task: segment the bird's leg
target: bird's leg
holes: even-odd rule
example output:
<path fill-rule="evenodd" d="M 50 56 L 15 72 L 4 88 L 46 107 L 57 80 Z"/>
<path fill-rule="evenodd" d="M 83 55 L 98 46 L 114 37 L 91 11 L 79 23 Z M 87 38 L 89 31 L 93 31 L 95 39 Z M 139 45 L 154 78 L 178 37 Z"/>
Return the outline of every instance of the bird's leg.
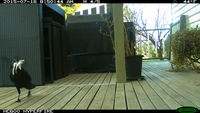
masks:
<path fill-rule="evenodd" d="M 31 92 L 29 88 L 28 91 L 28 98 L 31 94 Z"/>
<path fill-rule="evenodd" d="M 20 88 L 17 88 L 18 94 L 18 100 L 15 102 L 20 102 L 21 101 L 20 98 L 20 92 L 21 94 Z"/>

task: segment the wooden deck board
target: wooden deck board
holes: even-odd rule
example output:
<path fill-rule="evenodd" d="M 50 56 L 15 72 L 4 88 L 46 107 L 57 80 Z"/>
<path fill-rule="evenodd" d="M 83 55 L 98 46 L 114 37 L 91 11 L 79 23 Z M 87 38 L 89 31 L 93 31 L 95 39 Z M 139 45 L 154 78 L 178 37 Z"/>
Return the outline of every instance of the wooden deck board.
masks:
<path fill-rule="evenodd" d="M 171 109 L 178 109 L 176 108 L 181 107 L 181 105 L 175 101 L 172 97 L 168 95 L 166 91 L 165 91 L 156 84 L 150 79 L 146 77 L 146 80 L 149 84 L 156 92 L 163 100 L 170 108 Z"/>
<path fill-rule="evenodd" d="M 75 109 L 83 109 L 81 110 L 86 109 L 89 107 L 89 106 L 92 100 L 96 94 L 96 93 L 98 90 L 100 86 L 98 85 L 94 85 L 85 96 L 80 102 Z M 98 84 L 103 82 L 104 79 L 100 79 L 103 77 L 97 76 L 96 75 L 96 79 L 92 81 L 89 82 L 89 84 L 91 84 L 98 83 Z M 94 81 L 96 82 L 93 82 Z"/>
<path fill-rule="evenodd" d="M 125 83 L 125 89 L 127 104 L 127 108 L 130 110 L 137 109 L 137 110 L 141 109 L 141 108 L 136 95 L 131 82 L 127 82 L 129 83 Z"/>
<path fill-rule="evenodd" d="M 98 91 L 90 106 L 89 105 L 89 109 L 91 109 L 100 110 L 105 96 L 107 88 L 108 88 L 108 85 L 102 85 Z"/>
<path fill-rule="evenodd" d="M 169 109 L 169 107 L 162 99 L 153 89 L 146 81 L 139 81 L 144 90 L 154 105 L 156 109 Z"/>
<path fill-rule="evenodd" d="M 176 100 L 180 105 L 185 106 L 190 106 L 188 105 L 198 107 L 194 104 L 189 100 L 183 96 L 178 93 L 180 89 L 176 90 L 174 90 L 174 87 L 170 87 L 170 85 L 166 85 L 165 83 L 160 81 L 160 79 L 159 79 L 154 76 L 149 74 L 148 77 L 149 77 L 153 80 L 161 87 L 172 97 L 175 99 L 173 100 Z"/>
<path fill-rule="evenodd" d="M 116 84 L 116 74 L 114 73 L 108 73 L 112 75 L 112 77 L 110 83 L 111 84 Z"/>
<path fill-rule="evenodd" d="M 69 75 L 50 84 L 42 86 L 38 86 L 32 90 L 32 96 L 27 97 L 27 90 L 22 88 L 21 93 L 21 102 L 18 103 L 16 102 L 18 94 L 15 87 L 0 87 L 0 108 L 3 109 L 66 109 L 99 110 L 103 109 L 107 110 L 118 109 L 129 109 L 127 110 L 136 109 L 176 109 L 182 106 L 192 106 L 200 108 L 200 99 L 199 95 L 200 91 L 200 78 L 198 74 L 194 72 L 167 72 L 166 70 L 170 69 L 170 64 L 166 61 L 162 61 L 160 62 L 147 62 L 143 63 L 143 68 L 142 73 L 145 77 L 145 80 L 137 81 L 131 81 L 124 83 L 116 83 L 116 73 L 96 73 L 74 74 Z"/>
<path fill-rule="evenodd" d="M 46 96 L 40 100 L 36 102 L 27 108 L 28 109 L 36 109 L 41 106 L 47 102 L 55 96 L 65 89 L 65 87 L 62 87 L 58 88 L 58 90 L 56 90 L 47 96 Z"/>
<path fill-rule="evenodd" d="M 10 109 L 15 108 L 21 104 L 25 103 L 26 101 L 33 97 L 35 97 L 33 96 L 44 89 L 41 87 L 38 88 L 36 88 L 31 91 L 31 97 L 27 97 L 27 94 L 22 95 L 20 96 L 21 102 L 19 103 L 16 102 L 16 99 L 14 99 L 4 103 L 5 104 L 1 104 L 0 107 L 3 108 Z M 15 93 L 17 93 L 16 91 Z"/>
<path fill-rule="evenodd" d="M 191 95 L 197 98 L 199 98 L 199 94 L 200 92 L 199 87 L 196 87 L 196 85 L 188 83 L 188 79 L 187 78 L 179 77 L 178 80 L 173 84 L 176 85 L 178 87 L 179 87 L 186 92 L 187 92 Z M 170 78 L 165 74 L 166 77 L 165 78 L 162 74 L 162 76 L 158 76 L 158 75 L 160 72 L 157 73 L 157 74 L 153 73 L 152 75 L 160 79 L 161 79 L 162 82 L 166 83 L 166 82 L 170 83 L 174 82 L 173 79 L 174 78 Z M 190 79 L 189 77 L 189 80 L 193 80 L 193 78 Z M 181 88 L 184 87 L 183 89 Z M 190 74 L 189 75 L 190 77 Z M 167 77 L 169 78 L 166 78 Z"/>
<path fill-rule="evenodd" d="M 199 104 L 200 99 L 194 96 L 188 91 L 186 91 L 186 89 L 181 86 L 179 88 L 178 86 L 171 83 L 167 84 L 170 85 L 168 86 L 172 88 L 176 91 L 177 91 L 178 94 L 183 96 L 180 101 L 180 104 L 185 105 L 197 106 L 200 107 L 200 102 Z M 165 80 L 161 79 L 159 80 L 161 80 L 165 82 Z M 187 100 L 188 99 L 190 100 Z"/>
<path fill-rule="evenodd" d="M 155 109 L 155 108 L 151 101 L 146 94 L 142 88 L 138 81 L 133 81 L 132 83 L 136 93 L 138 99 L 141 106 L 141 109 Z"/>
<path fill-rule="evenodd" d="M 91 102 L 94 97 L 100 86 L 93 86 L 85 96 L 80 102 L 76 108 L 74 109 L 79 109 L 83 110 L 88 108 Z"/>
<path fill-rule="evenodd" d="M 18 92 L 17 94 L 16 88 L 15 90 L 16 92 L 13 92 L 13 95 L 12 93 L 8 95 L 7 94 L 7 98 L 1 98 L 0 105 L 1 105 L 9 101 L 15 100 L 16 101 L 18 96 Z M 22 88 L 21 92 L 21 96 L 26 95 L 27 95 L 27 91 L 26 93 L 24 88 L 23 90 Z"/>
<path fill-rule="evenodd" d="M 126 103 L 125 94 L 124 87 L 124 83 L 118 83 L 116 87 L 115 102 L 114 109 L 126 109 Z"/>
<path fill-rule="evenodd" d="M 80 89 L 80 87 L 76 87 L 74 88 L 68 93 L 65 94 L 67 95 L 63 96 L 65 97 L 61 99 L 61 100 L 51 107 L 51 109 L 61 109 L 69 102 L 72 97 L 73 99 L 73 96 L 77 94 L 77 93 Z"/>
<path fill-rule="evenodd" d="M 29 100 L 25 100 L 23 101 L 27 101 L 22 104 L 16 107 L 15 109 L 27 109 L 27 108 L 35 103 L 40 100 L 54 91 L 56 91 L 57 88 L 53 87 L 49 87 L 51 88 L 45 88 L 42 90 L 38 92 L 36 92 L 38 93 L 33 96 L 29 98 L 27 99 Z"/>
<path fill-rule="evenodd" d="M 48 101 L 48 104 L 44 104 L 37 109 L 49 109 L 54 105 L 60 100 L 64 98 L 65 95 L 66 97 L 66 95 L 70 90 L 71 89 L 73 88 L 71 87 L 72 88 L 66 87 L 65 88 L 61 93 L 60 93 L 54 97 L 52 99 Z"/>
<path fill-rule="evenodd" d="M 117 85 L 109 85 L 107 91 L 103 102 L 101 110 L 102 109 L 110 110 L 114 109 L 115 94 L 116 86 Z"/>
<path fill-rule="evenodd" d="M 75 97 L 71 99 L 63 108 L 63 109 L 67 109 L 71 110 L 75 109 L 75 108 L 86 94 L 91 88 L 93 86 L 84 86 L 77 95 L 73 96 Z"/>

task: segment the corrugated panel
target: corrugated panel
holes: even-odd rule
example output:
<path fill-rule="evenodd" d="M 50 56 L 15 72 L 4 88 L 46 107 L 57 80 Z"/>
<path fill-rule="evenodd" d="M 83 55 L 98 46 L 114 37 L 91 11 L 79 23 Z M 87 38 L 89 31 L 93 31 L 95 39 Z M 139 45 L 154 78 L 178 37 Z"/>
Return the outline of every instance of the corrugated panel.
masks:
<path fill-rule="evenodd" d="M 198 4 L 188 4 L 187 6 L 178 11 L 174 13 L 174 17 L 176 18 L 180 18 L 181 14 L 185 14 L 191 10 L 191 9 L 195 8 Z"/>
<path fill-rule="evenodd" d="M 183 15 L 188 15 L 189 17 L 189 23 L 193 25 L 190 25 L 190 27 L 197 27 L 195 26 L 199 24 L 199 21 L 198 21 L 200 18 L 199 13 L 200 15 L 200 4 L 185 4 L 187 5 L 181 4 L 176 5 L 175 8 L 174 6 L 172 10 L 173 14 L 173 23 L 175 23 L 179 21 L 180 20 L 180 16 Z"/>
<path fill-rule="evenodd" d="M 179 4 L 174 7 L 173 8 L 173 12 L 172 10 L 173 13 L 177 12 L 183 8 L 186 4 L 185 3 L 181 3 Z"/>
<path fill-rule="evenodd" d="M 17 56 L 17 57 L 21 57 L 25 59 L 25 62 L 24 67 L 30 74 L 32 78 L 34 84 L 39 85 L 43 84 L 42 83 L 41 65 L 40 44 L 40 40 L 39 13 L 39 5 L 35 4 L 0 4 L 0 15 L 1 13 L 0 22 L 0 59 L 1 68 L 0 75 L 1 79 L 0 84 L 1 86 L 5 86 L 12 85 L 9 78 L 10 68 L 10 63 L 13 58 Z"/>

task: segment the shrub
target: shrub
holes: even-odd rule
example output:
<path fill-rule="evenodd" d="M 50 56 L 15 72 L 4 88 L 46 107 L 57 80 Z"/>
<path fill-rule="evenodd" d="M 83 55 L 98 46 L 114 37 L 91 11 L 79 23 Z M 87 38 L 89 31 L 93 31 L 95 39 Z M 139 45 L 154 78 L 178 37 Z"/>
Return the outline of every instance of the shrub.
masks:
<path fill-rule="evenodd" d="M 175 69 L 176 71 L 180 71 L 184 70 L 189 67 L 191 67 L 195 70 L 199 70 L 200 58 L 200 29 L 198 28 L 194 28 L 192 29 L 186 29 L 186 30 L 181 32 L 179 31 L 172 35 L 172 44 L 173 60 L 173 64 L 175 64 Z"/>

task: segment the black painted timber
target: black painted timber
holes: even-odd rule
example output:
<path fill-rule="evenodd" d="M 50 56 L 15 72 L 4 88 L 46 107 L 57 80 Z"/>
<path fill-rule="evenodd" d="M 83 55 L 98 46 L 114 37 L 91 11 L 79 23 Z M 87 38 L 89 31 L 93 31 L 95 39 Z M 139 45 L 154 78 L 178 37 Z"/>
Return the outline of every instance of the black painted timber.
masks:
<path fill-rule="evenodd" d="M 14 57 L 17 57 L 25 59 L 25 63 L 23 66 L 28 72 L 31 75 L 33 83 L 37 85 L 41 85 L 45 84 L 46 80 L 45 71 L 45 55 L 44 42 L 45 44 L 44 37 L 45 39 L 44 35 L 43 26 L 44 28 L 43 19 L 45 17 L 52 17 L 55 21 L 64 26 L 65 26 L 64 14 L 62 10 L 54 4 L 50 4 L 46 5 L 42 4 L 0 4 L 0 15 L 1 13 L 0 20 L 0 86 L 13 86 L 9 78 L 11 63 L 11 62 Z M 52 13 L 48 15 L 48 12 Z M 46 75 L 49 76 L 51 75 Z"/>

